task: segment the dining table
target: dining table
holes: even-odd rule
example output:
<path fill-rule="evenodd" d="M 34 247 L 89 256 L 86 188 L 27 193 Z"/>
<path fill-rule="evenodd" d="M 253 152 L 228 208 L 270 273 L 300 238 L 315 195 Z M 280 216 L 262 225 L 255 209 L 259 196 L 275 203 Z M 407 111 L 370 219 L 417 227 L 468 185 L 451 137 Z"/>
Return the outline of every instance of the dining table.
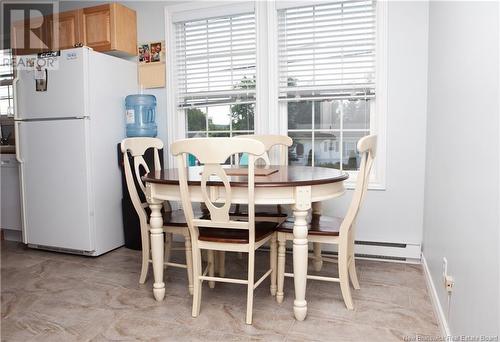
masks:
<path fill-rule="evenodd" d="M 279 166 L 271 165 L 266 168 L 274 168 L 278 170 L 268 175 L 255 177 L 255 205 L 290 205 L 294 215 L 293 240 L 293 266 L 295 297 L 293 307 L 295 318 L 300 321 L 304 320 L 307 314 L 306 288 L 308 261 L 308 230 L 307 217 L 310 209 L 319 214 L 321 209 L 320 202 L 340 196 L 345 192 L 344 181 L 348 178 L 348 174 L 337 169 L 313 166 L 290 165 L 286 166 Z M 178 173 L 178 169 L 165 169 L 145 174 L 142 178 L 146 185 L 146 198 L 151 210 L 150 225 L 151 249 L 153 271 L 154 275 L 153 294 L 156 300 L 160 301 L 164 299 L 165 293 L 165 284 L 163 279 L 164 261 L 164 246 L 162 210 L 164 201 L 181 201 Z M 232 204 L 248 204 L 247 176 L 243 175 L 229 176 L 232 195 Z M 188 184 L 191 189 L 190 194 L 192 202 L 203 202 L 201 187 L 201 176 L 202 166 L 188 167 Z M 209 180 L 206 185 L 210 187 L 210 192 L 213 202 L 223 201 L 224 184 L 218 179 L 214 178 Z M 277 293 L 277 299 L 280 303 L 283 299 L 283 293 Z M 228 166 L 228 168 L 242 168 L 239 166 Z"/>

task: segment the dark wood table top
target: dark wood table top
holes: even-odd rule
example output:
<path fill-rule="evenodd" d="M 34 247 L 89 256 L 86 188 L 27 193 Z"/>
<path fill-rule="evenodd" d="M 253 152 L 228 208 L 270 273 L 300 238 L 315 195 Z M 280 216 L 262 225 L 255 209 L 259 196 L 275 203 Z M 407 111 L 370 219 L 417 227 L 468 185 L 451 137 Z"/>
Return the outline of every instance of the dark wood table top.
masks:
<path fill-rule="evenodd" d="M 272 166 L 271 167 L 280 169 L 276 172 L 267 176 L 255 176 L 255 187 L 276 187 L 317 185 L 344 181 L 348 178 L 348 174 L 339 170 L 335 169 L 321 167 L 299 166 Z M 143 181 L 153 183 L 175 185 L 179 184 L 177 169 L 166 169 L 161 171 L 149 173 L 142 177 Z M 200 185 L 202 166 L 188 167 L 188 185 Z M 247 186 L 247 176 L 228 176 L 231 186 Z M 221 181 L 213 180 L 215 181 L 208 181 L 206 185 L 222 185 Z M 239 168 L 242 166 L 233 166 Z"/>

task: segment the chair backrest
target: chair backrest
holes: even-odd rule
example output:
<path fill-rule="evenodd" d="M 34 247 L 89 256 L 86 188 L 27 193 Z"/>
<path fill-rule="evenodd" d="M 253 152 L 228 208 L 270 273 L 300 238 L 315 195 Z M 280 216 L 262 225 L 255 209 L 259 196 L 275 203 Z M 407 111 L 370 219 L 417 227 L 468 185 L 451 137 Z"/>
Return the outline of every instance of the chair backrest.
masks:
<path fill-rule="evenodd" d="M 253 135 L 245 135 L 237 136 L 237 138 L 248 138 L 260 141 L 264 144 L 266 152 L 256 160 L 260 159 L 264 161 L 265 165 L 267 166 L 271 164 L 269 154 L 271 150 L 274 146 L 279 146 L 279 165 L 287 165 L 288 161 L 288 148 L 294 143 L 290 137 L 283 135 Z"/>
<path fill-rule="evenodd" d="M 148 206 L 148 202 L 142 202 L 136 187 L 135 183 L 138 183 L 144 195 L 145 195 L 145 185 L 142 180 L 141 176 L 151 171 L 144 159 L 144 154 L 147 149 L 152 148 L 154 149 L 154 165 L 155 171 L 161 170 L 161 165 L 158 150 L 163 148 L 163 143 L 160 139 L 145 137 L 138 137 L 136 138 L 127 138 L 122 140 L 121 145 L 121 150 L 123 154 L 123 160 L 126 180 L 128 191 L 135 209 L 139 217 L 141 227 L 146 227 L 147 221 L 147 214 L 145 210 Z M 129 152 L 133 159 L 133 168 L 130 164 L 128 156 Z M 145 171 L 141 173 L 141 168 Z"/>
<path fill-rule="evenodd" d="M 254 196 L 255 176 L 254 172 L 256 157 L 262 155 L 265 151 L 264 144 L 256 140 L 245 138 L 193 138 L 176 141 L 171 146 L 171 152 L 177 159 L 181 197 L 184 211 L 193 242 L 198 241 L 198 227 L 244 229 L 249 230 L 249 245 L 253 245 L 255 241 L 255 211 Z M 221 165 L 230 157 L 240 153 L 248 153 L 248 221 L 243 222 L 231 220 L 229 214 L 232 198 L 230 180 Z M 187 157 L 188 153 L 195 156 L 202 166 L 201 177 L 201 196 L 206 207 L 210 213 L 210 217 L 195 219 L 194 217 L 190 194 L 190 190 L 188 186 Z M 224 190 L 217 191 L 212 187 L 206 186 L 209 181 L 223 182 Z"/>
<path fill-rule="evenodd" d="M 353 223 L 354 223 L 366 193 L 369 181 L 369 177 L 373 162 L 376 155 L 377 141 L 377 135 L 370 135 L 362 138 L 358 141 L 357 147 L 358 151 L 361 155 L 361 159 L 359 173 L 358 173 L 356 185 L 350 205 L 348 210 L 341 225 L 340 234 L 346 236 Z"/>

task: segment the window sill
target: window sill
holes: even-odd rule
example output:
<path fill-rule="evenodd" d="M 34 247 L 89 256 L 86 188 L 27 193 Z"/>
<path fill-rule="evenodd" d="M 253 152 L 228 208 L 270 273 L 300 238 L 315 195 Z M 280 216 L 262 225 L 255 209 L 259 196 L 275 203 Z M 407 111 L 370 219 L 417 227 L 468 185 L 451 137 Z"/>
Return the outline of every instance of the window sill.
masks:
<path fill-rule="evenodd" d="M 367 190 L 381 191 L 385 191 L 386 189 L 386 185 L 381 183 L 376 182 L 372 182 L 370 183 L 369 184 Z M 347 190 L 354 190 L 356 185 L 356 182 L 352 181 L 346 181 L 345 183 L 344 181 L 344 185 L 346 189 Z"/>

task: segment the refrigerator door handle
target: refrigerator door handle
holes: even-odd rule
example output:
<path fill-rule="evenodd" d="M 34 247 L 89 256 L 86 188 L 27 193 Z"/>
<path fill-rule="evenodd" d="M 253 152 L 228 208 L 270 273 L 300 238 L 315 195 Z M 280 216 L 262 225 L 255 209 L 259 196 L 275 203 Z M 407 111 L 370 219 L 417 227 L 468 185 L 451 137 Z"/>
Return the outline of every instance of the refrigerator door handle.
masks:
<path fill-rule="evenodd" d="M 19 179 L 20 191 L 21 213 L 22 239 L 23 243 L 28 243 L 27 233 L 26 228 L 26 217 L 25 210 L 26 206 L 25 201 L 25 195 L 24 172 L 24 161 L 21 155 L 20 127 L 21 123 L 22 122 L 16 121 L 15 122 L 14 130 L 15 134 L 15 138 L 16 144 L 15 143 L 16 154 L 16 158 L 19 163 Z"/>
<path fill-rule="evenodd" d="M 15 77 L 12 84 L 13 86 L 13 103 L 14 119 L 20 119 L 19 115 L 18 114 L 18 99 L 17 90 L 18 90 L 17 86 L 19 81 L 19 77 L 17 75 L 16 78 Z"/>
<path fill-rule="evenodd" d="M 21 154 L 20 133 L 19 135 L 20 126 L 21 122 L 17 121 L 15 121 L 14 131 L 15 135 L 15 143 L 16 141 L 15 147 L 16 157 L 17 161 L 21 164 L 23 163 L 23 160 Z"/>

